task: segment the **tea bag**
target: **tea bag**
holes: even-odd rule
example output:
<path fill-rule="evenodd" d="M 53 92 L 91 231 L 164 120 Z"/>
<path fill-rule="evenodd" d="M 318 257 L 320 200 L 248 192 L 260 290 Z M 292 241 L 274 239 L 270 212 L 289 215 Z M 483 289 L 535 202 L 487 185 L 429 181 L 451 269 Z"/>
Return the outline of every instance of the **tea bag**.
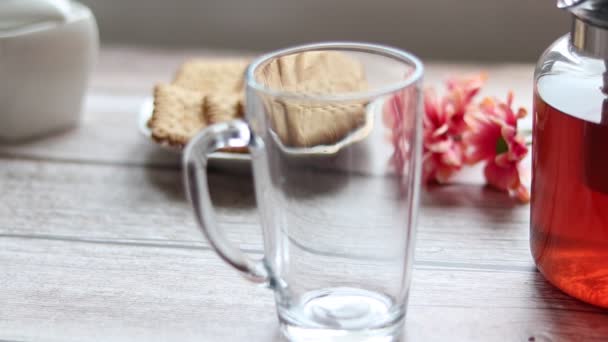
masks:
<path fill-rule="evenodd" d="M 313 51 L 285 56 L 277 59 L 260 69 L 256 76 L 261 83 L 274 90 L 309 95 L 313 97 L 357 92 L 366 90 L 368 86 L 363 65 L 357 60 L 341 52 L 329 51 Z M 330 103 L 323 101 L 292 99 L 269 99 L 266 107 L 273 130 L 278 137 L 282 145 L 299 148 L 303 148 L 337 143 L 351 132 L 365 123 L 365 102 Z"/>

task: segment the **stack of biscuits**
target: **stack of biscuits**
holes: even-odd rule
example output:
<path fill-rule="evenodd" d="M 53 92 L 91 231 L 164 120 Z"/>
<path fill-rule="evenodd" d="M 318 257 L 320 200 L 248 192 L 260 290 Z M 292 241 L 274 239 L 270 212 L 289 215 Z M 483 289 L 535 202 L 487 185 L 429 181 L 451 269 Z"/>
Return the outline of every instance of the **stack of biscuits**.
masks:
<path fill-rule="evenodd" d="M 258 83 L 274 92 L 305 95 L 301 97 L 266 97 L 264 110 L 272 129 L 282 145 L 302 148 L 336 143 L 355 129 L 363 125 L 365 120 L 365 102 L 331 102 L 317 99 L 322 96 L 365 91 L 367 86 L 363 65 L 341 52 L 320 51 L 294 54 L 278 58 L 258 69 L 255 76 Z M 248 61 L 242 60 L 192 60 L 182 64 L 172 84 L 158 84 L 154 90 L 154 112 L 148 123 L 153 138 L 158 142 L 181 148 L 201 130 L 212 124 L 242 117 L 244 109 L 244 76 Z"/>
<path fill-rule="evenodd" d="M 242 117 L 244 110 L 244 74 L 249 61 L 243 60 L 212 60 L 199 59 L 186 62 L 179 68 L 174 81 L 170 84 L 157 84 L 154 89 L 154 112 L 148 124 L 152 134 L 152 138 L 158 142 L 181 148 L 196 134 L 209 125 L 220 122 Z"/>

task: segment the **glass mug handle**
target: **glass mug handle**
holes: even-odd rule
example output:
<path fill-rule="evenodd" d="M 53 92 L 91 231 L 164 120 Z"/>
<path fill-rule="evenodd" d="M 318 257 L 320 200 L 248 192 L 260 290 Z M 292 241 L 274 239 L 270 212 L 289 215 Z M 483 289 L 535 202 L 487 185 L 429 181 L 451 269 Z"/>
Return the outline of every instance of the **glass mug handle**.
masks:
<path fill-rule="evenodd" d="M 194 210 L 196 219 L 201 230 L 220 257 L 242 273 L 249 279 L 257 283 L 268 283 L 269 274 L 262 260 L 255 260 L 249 257 L 237 247 L 228 241 L 224 234 L 219 230 L 209 193 L 206 170 L 208 156 L 219 149 L 227 147 L 242 147 L 255 148 L 255 140 L 247 123 L 241 120 L 234 120 L 227 122 L 219 123 L 208 127 L 192 139 L 185 148 L 183 159 L 184 178 L 186 191 L 190 202 Z"/>

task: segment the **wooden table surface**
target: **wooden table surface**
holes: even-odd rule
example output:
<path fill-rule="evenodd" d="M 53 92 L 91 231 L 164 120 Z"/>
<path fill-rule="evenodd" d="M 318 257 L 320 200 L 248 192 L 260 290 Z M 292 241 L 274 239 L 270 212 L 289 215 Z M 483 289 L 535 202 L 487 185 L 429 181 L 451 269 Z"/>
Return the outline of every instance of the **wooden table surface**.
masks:
<path fill-rule="evenodd" d="M 189 56 L 211 54 L 202 50 L 179 51 L 108 47 L 102 50 L 80 127 L 61 134 L 17 145 L 0 145 L 0 341 L 279 341 L 272 292 L 247 282 L 217 257 L 197 229 L 182 189 L 179 156 L 158 149 L 137 132 L 137 113 L 141 102 L 149 95 L 154 82 L 169 80 L 177 65 Z M 535 269 L 528 247 L 528 206 L 516 204 L 505 196 L 483 187 L 479 170 L 470 170 L 453 185 L 437 188 L 423 194 L 418 230 L 416 256 L 404 341 L 577 341 L 608 340 L 608 316 L 605 312 L 570 298 L 547 283 Z M 254 255 L 261 255 L 262 247 L 250 175 L 242 172 L 236 175 L 224 169 L 211 171 L 209 180 L 221 225 L 243 249 Z M 487 69 L 490 77 L 487 93 L 504 95 L 509 88 L 515 89 L 517 102 L 530 107 L 533 65 L 490 65 L 427 63 L 426 84 L 436 84 L 447 74 Z"/>

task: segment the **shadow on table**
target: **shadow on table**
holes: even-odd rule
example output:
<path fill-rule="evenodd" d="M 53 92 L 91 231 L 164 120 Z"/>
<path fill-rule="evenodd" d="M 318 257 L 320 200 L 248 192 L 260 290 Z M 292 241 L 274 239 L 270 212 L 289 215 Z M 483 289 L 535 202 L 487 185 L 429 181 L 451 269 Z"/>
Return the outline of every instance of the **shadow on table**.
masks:
<path fill-rule="evenodd" d="M 539 330 L 530 332 L 530 336 L 536 341 L 553 340 L 560 339 L 574 341 L 583 339 L 605 340 L 608 335 L 608 310 L 596 307 L 585 303 L 567 295 L 547 281 L 544 278 L 540 272 L 535 272 L 533 294 L 536 299 L 538 309 L 547 310 L 544 316 L 547 321 L 538 323 Z"/>
<path fill-rule="evenodd" d="M 483 228 L 492 230 L 519 229 L 527 230 L 529 223 L 529 204 L 520 203 L 515 199 L 509 197 L 506 193 L 500 192 L 488 186 L 465 184 L 434 186 L 422 191 L 421 202 L 421 211 L 434 212 L 438 211 L 457 217 L 467 217 L 476 222 Z"/>
<path fill-rule="evenodd" d="M 422 190 L 421 203 L 422 206 L 434 206 L 446 208 L 455 207 L 461 207 L 494 208 L 511 209 L 520 208 L 522 205 L 515 200 L 509 197 L 506 193 L 498 191 L 488 186 L 468 184 L 449 184 L 445 185 L 432 185 Z"/>
<path fill-rule="evenodd" d="M 241 162 L 232 163 L 226 162 L 220 164 L 211 162 L 207 173 L 209 189 L 212 200 L 215 206 L 222 208 L 244 208 L 255 207 L 255 200 L 252 176 L 249 167 Z M 155 165 L 152 161 L 146 169 L 146 177 L 150 184 L 158 190 L 164 193 L 168 201 L 186 202 L 187 198 L 184 189 L 184 185 L 183 176 L 179 162 L 181 160 L 179 155 L 175 155 L 175 163 L 171 164 Z M 149 154 L 147 159 L 151 161 L 159 160 L 158 157 L 161 153 L 165 157 L 167 152 L 162 150 L 158 150 Z"/>

